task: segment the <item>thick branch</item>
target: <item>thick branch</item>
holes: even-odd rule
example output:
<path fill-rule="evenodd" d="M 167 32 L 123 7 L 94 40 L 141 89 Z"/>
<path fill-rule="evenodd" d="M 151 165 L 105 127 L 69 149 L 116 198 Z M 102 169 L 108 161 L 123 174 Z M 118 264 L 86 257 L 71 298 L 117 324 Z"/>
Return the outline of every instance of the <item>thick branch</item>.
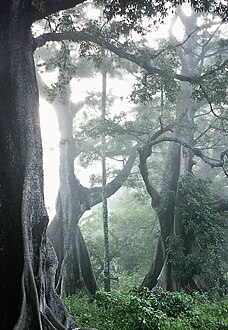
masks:
<path fill-rule="evenodd" d="M 46 99 L 45 90 L 48 86 L 47 85 L 43 80 L 39 72 L 37 70 L 36 73 L 37 81 L 39 92 L 40 97 Z M 85 103 L 85 101 L 80 101 L 76 103 L 69 101 L 69 106 L 71 111 L 72 117 L 73 119 L 79 111 L 84 107 Z"/>
<path fill-rule="evenodd" d="M 146 144 L 138 150 L 139 154 L 140 163 L 139 168 L 147 190 L 152 200 L 152 204 L 153 208 L 158 208 L 160 205 L 161 197 L 159 193 L 156 189 L 154 185 L 152 183 L 149 177 L 149 174 L 147 164 L 147 158 L 151 157 L 152 151 L 152 146 L 161 135 L 167 132 L 173 131 L 172 130 L 172 125 L 168 125 L 168 126 L 163 128 L 161 124 L 161 129 L 154 133 L 151 137 L 147 144 Z"/>
<path fill-rule="evenodd" d="M 214 159 L 207 156 L 198 148 L 196 148 L 189 143 L 185 141 L 179 139 L 175 137 L 164 137 L 148 143 L 148 146 L 152 147 L 153 146 L 163 142 L 172 142 L 177 143 L 191 150 L 194 154 L 200 158 L 206 163 L 212 166 L 213 167 L 223 167 L 223 161 Z"/>
<path fill-rule="evenodd" d="M 79 111 L 84 107 L 85 103 L 85 101 L 80 101 L 76 103 L 75 103 L 71 101 L 70 102 L 70 107 L 73 119 Z"/>
<path fill-rule="evenodd" d="M 146 186 L 147 191 L 149 194 L 152 200 L 152 207 L 156 209 L 160 204 L 161 198 L 159 193 L 156 189 L 154 185 L 152 183 L 149 178 L 149 174 L 147 166 L 147 161 L 146 163 L 147 158 L 151 155 L 151 148 L 149 148 L 149 150 L 145 148 L 141 148 L 140 150 L 139 148 L 139 155 L 140 163 L 139 168 L 143 179 Z"/>
<path fill-rule="evenodd" d="M 152 183 L 149 178 L 149 174 L 147 166 L 147 158 L 151 156 L 153 143 L 163 134 L 172 130 L 172 125 L 168 125 L 168 126 L 164 128 L 160 127 L 162 128 L 156 132 L 151 136 L 150 141 L 138 150 L 139 154 L 140 164 L 139 168 L 147 190 L 152 200 L 152 206 L 157 209 L 160 205 L 161 198 L 159 193 L 156 189 L 154 185 Z"/>
<path fill-rule="evenodd" d="M 159 193 L 154 186 L 150 180 L 147 165 L 147 158 L 151 157 L 152 151 L 152 146 L 153 146 L 166 141 L 177 143 L 191 150 L 194 154 L 202 159 L 206 163 L 213 167 L 223 167 L 223 161 L 219 160 L 213 159 L 203 154 L 203 153 L 200 149 L 196 148 L 187 142 L 179 139 L 175 137 L 168 137 L 158 138 L 165 132 L 170 131 L 170 127 L 168 127 L 164 130 L 161 130 L 157 132 L 151 137 L 150 141 L 138 150 L 139 152 L 140 164 L 139 168 L 147 190 L 152 200 L 152 204 L 154 208 L 159 207 L 161 198 Z M 224 202 L 223 204 L 218 204 L 225 206 Z M 227 202 L 227 208 L 228 206 L 228 200 Z"/>
<path fill-rule="evenodd" d="M 47 33 L 40 36 L 34 39 L 33 48 L 34 50 L 39 47 L 43 46 L 46 42 L 51 41 L 57 41 L 70 40 L 74 42 L 91 42 L 96 44 L 110 51 L 120 57 L 130 61 L 136 64 L 143 69 L 150 75 L 158 74 L 158 75 L 167 77 L 167 71 L 153 66 L 151 65 L 149 60 L 139 54 L 133 54 L 128 52 L 121 48 L 122 45 L 120 43 L 119 47 L 109 42 L 101 35 L 96 34 L 92 35 L 84 31 L 71 31 L 73 32 L 53 33 Z M 187 76 L 173 72 L 170 73 L 174 79 L 181 81 L 185 81 L 190 83 L 194 83 L 210 75 L 215 73 L 219 69 L 221 69 L 227 65 L 227 59 L 217 68 L 210 69 L 201 76 L 196 77 Z"/>
<path fill-rule="evenodd" d="M 107 198 L 111 196 L 119 189 L 120 189 L 123 184 L 127 179 L 129 175 L 134 164 L 137 155 L 136 151 L 134 154 L 130 155 L 124 167 L 118 174 L 111 182 L 107 184 L 106 189 L 106 196 Z M 102 192 L 101 187 L 94 187 L 90 189 L 91 207 L 101 202 L 102 200 Z"/>
<path fill-rule="evenodd" d="M 167 71 L 155 67 L 150 64 L 147 59 L 142 56 L 129 53 L 104 39 L 103 37 L 95 35 L 91 35 L 86 32 L 82 31 L 73 31 L 75 32 L 52 33 L 47 33 L 40 36 L 34 39 L 33 49 L 43 46 L 46 42 L 51 41 L 57 41 L 57 42 L 65 40 L 70 40 L 74 42 L 83 42 L 81 41 L 91 42 L 111 51 L 120 57 L 128 60 L 136 64 L 143 69 L 150 75 L 158 74 L 162 76 L 167 76 Z M 182 81 L 186 81 L 191 83 L 195 82 L 193 77 L 186 76 L 173 72 L 172 74 L 175 79 Z"/>

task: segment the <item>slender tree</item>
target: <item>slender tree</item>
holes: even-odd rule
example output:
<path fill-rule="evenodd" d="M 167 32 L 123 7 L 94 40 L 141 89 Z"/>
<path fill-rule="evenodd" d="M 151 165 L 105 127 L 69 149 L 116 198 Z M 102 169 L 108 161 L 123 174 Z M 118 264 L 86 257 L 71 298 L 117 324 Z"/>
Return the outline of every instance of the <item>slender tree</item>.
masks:
<path fill-rule="evenodd" d="M 102 209 L 103 221 L 104 243 L 104 290 L 108 292 L 110 289 L 110 269 L 109 242 L 108 209 L 107 197 L 106 190 L 107 181 L 106 158 L 106 139 L 104 131 L 102 134 L 102 147 L 101 145 L 102 153 Z M 101 108 L 102 112 L 101 114 L 102 120 L 106 120 L 107 102 L 107 80 L 108 66 L 109 60 L 103 51 L 102 58 L 102 89 Z"/>

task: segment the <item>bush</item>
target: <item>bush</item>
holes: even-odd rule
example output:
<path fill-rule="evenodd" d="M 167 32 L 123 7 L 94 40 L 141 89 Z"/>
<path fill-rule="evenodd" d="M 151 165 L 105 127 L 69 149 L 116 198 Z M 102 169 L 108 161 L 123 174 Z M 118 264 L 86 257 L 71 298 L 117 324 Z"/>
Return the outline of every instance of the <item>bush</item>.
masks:
<path fill-rule="evenodd" d="M 228 330 L 228 300 L 223 300 L 215 302 L 211 302 L 207 296 L 196 293 L 192 295 L 178 292 L 179 293 L 168 292 L 161 289 L 149 290 L 145 288 L 142 292 L 133 291 L 129 293 L 124 293 L 119 291 L 108 293 L 101 291 L 97 292 L 93 302 L 89 301 L 87 297 L 70 297 L 65 300 L 66 306 L 72 316 L 80 326 L 87 327 L 93 327 L 102 330 L 153 330 L 161 329 L 164 330 L 182 330 L 180 329 L 191 330 L 195 329 L 204 330 Z"/>
<path fill-rule="evenodd" d="M 201 279 L 199 289 L 205 291 L 209 291 L 213 294 L 217 292 L 221 294 L 225 294 L 227 289 L 226 284 L 225 277 L 228 270 L 224 257 L 225 253 L 225 247 L 224 242 L 226 237 L 227 227 L 226 214 L 216 212 L 211 206 L 219 197 L 214 191 L 214 187 L 209 180 L 203 180 L 191 174 L 187 174 L 182 180 L 179 187 L 178 210 L 182 225 L 182 236 L 172 236 L 167 239 L 168 247 L 169 261 L 171 262 L 173 274 L 176 282 L 180 284 L 182 288 L 190 289 L 193 277 L 198 277 Z"/>

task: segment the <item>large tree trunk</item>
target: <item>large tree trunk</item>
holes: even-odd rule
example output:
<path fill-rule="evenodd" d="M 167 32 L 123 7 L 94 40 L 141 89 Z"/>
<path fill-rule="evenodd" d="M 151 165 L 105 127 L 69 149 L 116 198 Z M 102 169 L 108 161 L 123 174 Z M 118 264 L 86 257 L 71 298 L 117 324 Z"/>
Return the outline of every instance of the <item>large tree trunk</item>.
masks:
<path fill-rule="evenodd" d="M 75 158 L 78 154 L 77 146 L 73 136 L 73 121 L 75 113 L 69 103 L 64 105 L 61 101 L 56 100 L 54 104 L 57 115 L 61 137 L 60 144 L 60 165 L 59 172 L 60 184 L 56 206 L 57 204 L 56 214 L 52 222 L 49 227 L 49 232 L 50 238 L 54 246 L 58 259 L 58 267 L 56 277 L 57 290 L 62 297 L 68 296 L 74 294 L 83 289 L 90 294 L 94 294 L 98 287 L 97 286 L 88 251 L 79 227 L 78 222 L 85 210 L 90 208 L 89 195 L 89 189 L 82 187 L 74 172 L 74 162 Z"/>
<path fill-rule="evenodd" d="M 1 223 L 0 242 L 0 323 L 1 329 L 24 329 L 71 329 L 75 328 L 66 311 L 55 292 L 53 285 L 53 277 L 56 266 L 56 257 L 46 235 L 46 229 L 48 221 L 46 210 L 44 205 L 43 188 L 42 151 L 38 110 L 38 93 L 35 74 L 32 50 L 32 39 L 28 19 L 21 14 L 25 7 L 21 6 L 19 1 L 5 1 L 0 4 L 0 139 L 0 219 Z"/>
<path fill-rule="evenodd" d="M 160 236 L 158 242 L 154 260 L 150 268 L 143 281 L 142 285 L 151 288 L 157 285 L 169 290 L 178 290 L 184 287 L 186 283 L 179 283 L 175 277 L 173 271 L 169 251 L 169 238 L 177 237 L 184 241 L 182 242 L 186 248 L 186 253 L 191 253 L 191 246 L 192 242 L 191 233 L 187 234 L 183 226 L 178 207 L 180 197 L 179 190 L 179 185 L 183 176 L 184 176 L 191 171 L 192 163 L 192 156 L 190 152 L 177 144 L 172 143 L 169 148 L 162 178 L 159 203 L 155 204 L 151 202 L 156 211 L 160 226 Z M 179 136 L 183 135 L 180 129 L 176 134 Z"/>
<path fill-rule="evenodd" d="M 154 205 L 154 202 L 153 204 L 157 213 L 160 226 L 160 236 L 158 242 L 154 260 L 151 266 L 149 271 L 145 277 L 141 286 L 145 286 L 149 288 L 152 288 L 157 285 L 159 280 L 159 285 L 167 289 L 172 289 L 173 285 L 173 281 L 171 276 L 171 272 L 170 265 L 167 258 L 168 238 L 174 235 L 174 222 L 175 202 L 175 198 L 177 187 L 178 180 L 179 176 L 179 168 L 180 146 L 176 144 L 172 144 L 169 149 L 168 155 L 162 182 L 162 189 L 161 198 L 158 204 Z"/>
<path fill-rule="evenodd" d="M 169 290 L 178 290 L 185 286 L 185 283 L 179 283 L 173 275 L 173 271 L 168 252 L 169 248 L 169 238 L 176 237 L 182 239 L 186 248 L 186 253 L 190 253 L 192 241 L 191 233 L 187 234 L 183 226 L 178 207 L 180 195 L 179 194 L 179 185 L 183 177 L 192 170 L 192 155 L 191 151 L 177 144 L 171 143 L 164 168 L 164 172 L 162 176 L 159 203 L 154 205 L 158 218 L 160 226 L 160 237 L 158 243 L 154 261 L 148 273 L 143 281 L 142 285 L 151 288 L 157 285 Z M 192 109 L 188 104 L 189 108 L 187 116 L 184 116 L 182 120 L 183 129 L 179 128 L 175 134 L 179 137 L 182 136 L 187 141 L 191 143 L 193 137 L 192 124 L 189 120 L 189 118 L 194 119 L 190 114 Z M 179 110 L 186 111 L 186 106 L 182 105 L 191 94 L 191 86 L 182 86 L 185 88 L 181 88 L 177 102 L 176 110 L 178 115 L 180 115 Z M 186 85 L 186 83 L 181 83 L 181 85 Z"/>

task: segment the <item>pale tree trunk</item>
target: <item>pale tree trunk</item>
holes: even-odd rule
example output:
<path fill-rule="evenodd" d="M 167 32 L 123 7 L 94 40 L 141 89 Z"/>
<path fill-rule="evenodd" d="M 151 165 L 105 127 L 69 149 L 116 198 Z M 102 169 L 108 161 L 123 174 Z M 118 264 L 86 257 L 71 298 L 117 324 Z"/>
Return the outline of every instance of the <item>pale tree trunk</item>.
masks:
<path fill-rule="evenodd" d="M 1 329 L 29 330 L 34 329 L 76 329 L 75 325 L 70 319 L 60 300 L 54 291 L 53 278 L 57 264 L 55 254 L 46 234 L 46 229 L 48 221 L 47 213 L 44 205 L 43 190 L 42 152 L 38 106 L 38 95 L 32 50 L 31 26 L 33 13 L 36 18 L 40 16 L 28 2 L 24 2 L 16 1 L 5 1 L 0 4 L 0 122 L 0 172 L 0 219 L 1 223 L 0 238 L 0 321 Z"/>
<path fill-rule="evenodd" d="M 158 242 L 154 260 L 149 271 L 145 277 L 141 286 L 152 288 L 156 286 L 160 286 L 169 290 L 179 290 L 187 285 L 195 286 L 195 284 L 192 278 L 182 282 L 174 276 L 172 265 L 169 258 L 168 249 L 169 248 L 168 241 L 169 237 L 177 237 L 183 240 L 186 255 L 191 253 L 193 241 L 192 233 L 186 232 L 181 221 L 181 216 L 178 207 L 179 201 L 181 197 L 179 193 L 179 185 L 182 179 L 187 173 L 191 173 L 193 164 L 193 155 L 191 150 L 177 144 L 171 143 L 169 149 L 162 177 L 160 191 L 157 191 L 150 181 L 146 163 L 146 160 L 151 153 L 146 154 L 146 147 L 140 150 L 140 169 L 148 191 L 152 199 L 152 205 L 157 213 L 160 225 L 160 237 Z M 200 106 L 191 98 L 192 90 L 192 86 L 187 82 L 180 82 L 180 90 L 177 97 L 176 104 L 176 115 L 178 122 L 174 135 L 180 139 L 182 139 L 192 145 L 194 137 L 194 115 Z M 190 76 L 194 76 L 197 72 L 199 62 L 199 58 L 193 56 L 191 52 L 185 53 L 180 49 L 179 55 L 182 65 L 181 75 Z M 185 27 L 187 36 L 196 29 L 197 14 L 193 13 L 190 17 L 185 16 L 180 9 L 179 14 Z M 194 42 L 190 37 L 185 44 L 186 49 L 190 50 L 194 48 Z"/>
<path fill-rule="evenodd" d="M 74 105 L 69 102 L 64 104 L 57 100 L 54 105 L 58 120 L 61 138 L 60 141 L 60 162 L 59 173 L 60 185 L 56 205 L 56 214 L 49 227 L 49 235 L 58 257 L 58 267 L 56 277 L 57 292 L 63 297 L 75 294 L 80 290 L 84 290 L 93 295 L 97 289 L 97 285 L 92 268 L 88 251 L 79 227 L 78 222 L 81 216 L 85 210 L 90 208 L 89 193 L 89 189 L 83 187 L 74 174 L 74 162 L 75 158 L 79 153 L 76 142 L 73 136 L 73 121 L 75 114 L 83 104 Z"/>

